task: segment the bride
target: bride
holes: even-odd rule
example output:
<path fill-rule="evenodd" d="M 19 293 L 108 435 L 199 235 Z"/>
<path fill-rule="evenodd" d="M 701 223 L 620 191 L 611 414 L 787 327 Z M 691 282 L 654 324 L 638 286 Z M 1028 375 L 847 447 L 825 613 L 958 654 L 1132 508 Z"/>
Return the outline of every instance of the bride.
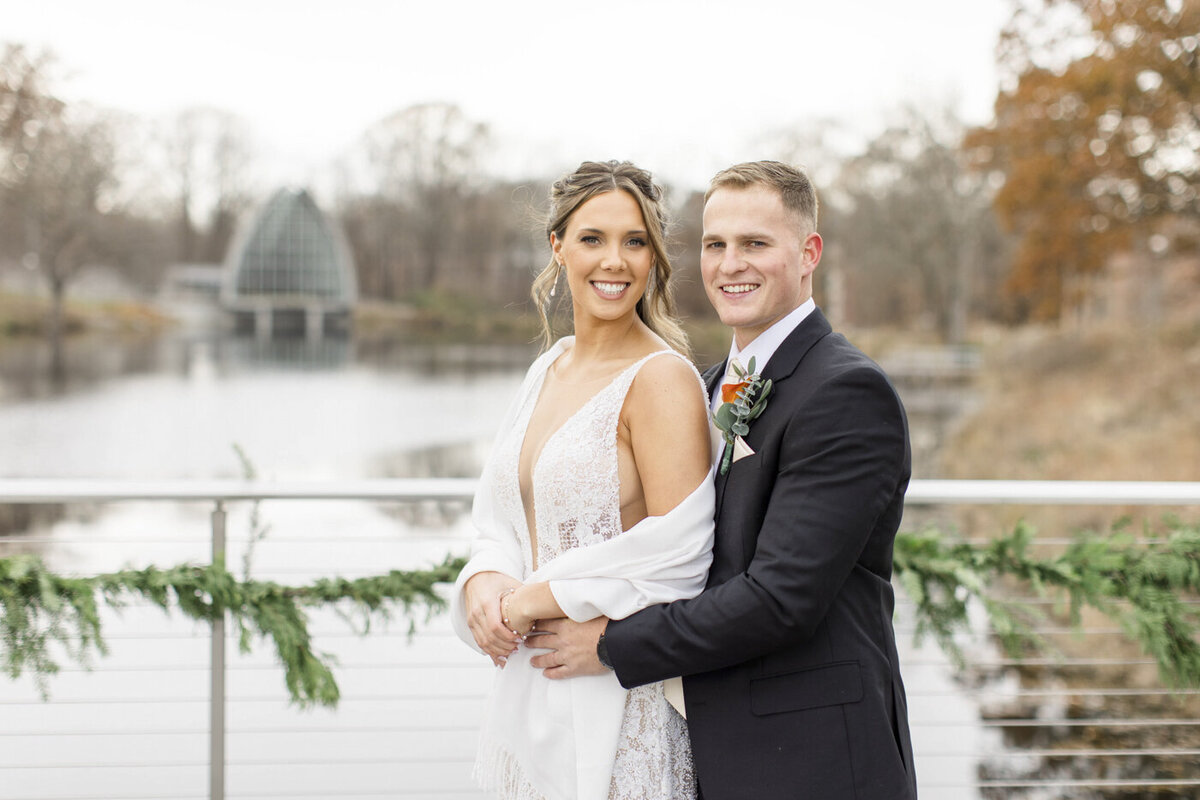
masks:
<path fill-rule="evenodd" d="M 697 795 L 685 721 L 665 697 L 663 683 L 623 690 L 614 674 L 552 682 L 531 665 L 525 636 L 536 636 L 536 620 L 567 616 L 578 622 L 602 615 L 618 619 L 646 606 L 700 593 L 711 560 L 713 506 L 706 391 L 686 354 L 687 340 L 674 315 L 661 192 L 648 173 L 627 162 L 587 162 L 552 186 L 548 235 L 553 257 L 534 283 L 532 294 L 542 316 L 547 345 L 552 338 L 545 308 L 563 279 L 571 298 L 575 335 L 558 340 L 532 364 L 507 416 L 483 474 L 472 511 L 478 537 L 453 593 L 452 616 L 458 636 L 492 658 L 498 669 L 484 720 L 474 777 L 504 800 L 685 800 Z"/>

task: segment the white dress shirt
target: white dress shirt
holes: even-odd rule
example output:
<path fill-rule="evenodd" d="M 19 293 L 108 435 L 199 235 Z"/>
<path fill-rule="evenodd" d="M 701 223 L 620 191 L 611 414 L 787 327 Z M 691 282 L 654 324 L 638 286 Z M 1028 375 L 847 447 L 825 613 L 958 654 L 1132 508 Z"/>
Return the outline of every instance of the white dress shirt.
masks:
<path fill-rule="evenodd" d="M 798 307 L 762 332 L 743 349 L 738 348 L 736 338 L 732 341 L 728 359 L 737 358 L 744 368 L 748 369 L 751 356 L 755 359 L 755 371 L 761 374 L 774 353 L 783 342 L 807 316 L 811 314 L 816 308 L 814 299 L 810 297 Z M 716 391 L 711 399 L 710 409 L 714 412 L 722 403 L 720 391 Z"/>

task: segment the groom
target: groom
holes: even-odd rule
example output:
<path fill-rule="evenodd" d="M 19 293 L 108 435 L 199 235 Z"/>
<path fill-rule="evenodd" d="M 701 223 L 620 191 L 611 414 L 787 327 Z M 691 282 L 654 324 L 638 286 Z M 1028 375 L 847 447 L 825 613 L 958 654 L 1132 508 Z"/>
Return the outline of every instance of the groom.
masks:
<path fill-rule="evenodd" d="M 613 670 L 627 689 L 682 674 L 689 730 L 703 800 L 915 800 L 916 788 L 906 706 L 893 630 L 892 550 L 911 470 L 906 413 L 883 371 L 832 329 L 812 299 L 812 276 L 823 250 L 817 230 L 817 197 L 806 175 L 784 164 L 766 161 L 736 165 L 715 176 L 706 197 L 701 272 L 709 299 L 734 336 L 730 355 L 774 383 L 762 414 L 751 420 L 726 473 L 718 473 L 714 558 L 706 589 L 696 598 L 647 608 L 623 620 L 553 621 L 538 624 L 550 632 L 533 646 L 552 650 L 532 659 L 552 679 Z M 715 410 L 721 403 L 724 364 L 705 373 Z"/>

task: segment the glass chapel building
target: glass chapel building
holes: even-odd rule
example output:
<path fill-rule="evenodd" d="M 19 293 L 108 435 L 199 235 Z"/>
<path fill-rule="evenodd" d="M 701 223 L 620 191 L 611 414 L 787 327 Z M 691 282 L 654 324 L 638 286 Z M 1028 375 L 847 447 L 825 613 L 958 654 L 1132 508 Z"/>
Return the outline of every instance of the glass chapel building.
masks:
<path fill-rule="evenodd" d="M 229 251 L 221 294 L 221 305 L 232 315 L 235 331 L 264 338 L 303 335 L 313 339 L 326 334 L 343 334 L 349 330 L 352 311 L 358 295 L 352 259 L 338 228 L 325 217 L 307 191 L 281 189 L 265 204 Z"/>

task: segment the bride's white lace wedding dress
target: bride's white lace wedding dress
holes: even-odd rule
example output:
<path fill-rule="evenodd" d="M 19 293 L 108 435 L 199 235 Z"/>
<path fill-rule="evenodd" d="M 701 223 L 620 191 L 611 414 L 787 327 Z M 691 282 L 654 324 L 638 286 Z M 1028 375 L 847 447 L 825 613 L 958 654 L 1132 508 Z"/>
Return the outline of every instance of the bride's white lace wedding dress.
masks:
<path fill-rule="evenodd" d="M 649 604 L 693 595 L 702 590 L 712 542 L 712 490 L 709 478 L 668 515 L 648 518 L 624 533 L 621 527 L 616 443 L 618 419 L 628 391 L 640 368 L 654 357 L 679 354 L 669 350 L 652 354 L 627 367 L 548 438 L 535 464 L 532 481 L 537 548 L 536 573 L 518 477 L 520 450 L 549 366 L 573 341 L 568 337 L 535 361 L 510 412 L 482 479 L 473 514 L 481 533 L 454 597 L 459 601 L 465 577 L 492 568 L 526 581 L 551 580 L 551 590 L 567 615 L 578 622 L 603 614 L 617 619 Z M 695 783 L 685 721 L 665 699 L 661 682 L 624 691 L 612 675 L 550 681 L 528 663 L 536 652 L 522 647 L 497 674 L 483 730 L 475 774 L 480 783 L 506 800 L 686 800 L 695 796 Z M 460 607 L 455 609 L 455 625 L 468 644 L 472 642 Z M 698 391 L 705 392 L 697 372 Z"/>

